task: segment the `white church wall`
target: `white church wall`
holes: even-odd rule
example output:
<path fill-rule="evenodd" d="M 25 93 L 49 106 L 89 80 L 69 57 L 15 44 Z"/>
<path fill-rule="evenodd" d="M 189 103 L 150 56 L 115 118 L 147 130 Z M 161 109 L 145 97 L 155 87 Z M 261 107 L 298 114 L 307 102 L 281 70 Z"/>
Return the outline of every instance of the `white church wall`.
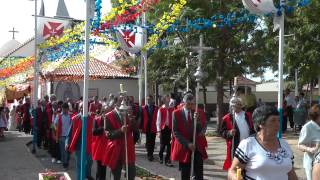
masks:
<path fill-rule="evenodd" d="M 109 93 L 114 93 L 112 94 L 117 95 L 120 90 L 120 84 L 124 84 L 124 88 L 128 93 L 129 96 L 133 96 L 136 103 L 137 101 L 138 103 L 138 80 L 136 79 L 106 79 L 104 80 L 90 80 L 89 83 L 89 99 L 93 96 L 98 95 L 100 100 L 101 99 L 105 96 L 109 96 Z M 54 91 L 57 96 L 58 100 L 64 100 L 68 97 L 72 96 L 73 101 L 74 100 L 78 100 L 79 96 L 83 96 L 83 81 L 80 81 L 75 84 L 77 85 L 72 85 L 74 83 L 66 82 L 58 83 L 60 82 L 54 82 Z M 71 86 L 67 85 L 71 84 Z M 69 91 L 68 89 L 69 86 Z"/>

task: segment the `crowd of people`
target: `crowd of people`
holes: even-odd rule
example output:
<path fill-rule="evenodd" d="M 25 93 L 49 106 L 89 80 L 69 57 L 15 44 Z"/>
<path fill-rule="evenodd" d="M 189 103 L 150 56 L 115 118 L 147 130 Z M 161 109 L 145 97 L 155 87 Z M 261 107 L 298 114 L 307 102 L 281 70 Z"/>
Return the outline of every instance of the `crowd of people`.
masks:
<path fill-rule="evenodd" d="M 159 163 L 172 168 L 172 161 L 178 161 L 182 180 L 190 178 L 191 167 L 194 167 L 193 175 L 196 180 L 203 180 L 203 160 L 207 159 L 206 122 L 206 116 L 204 110 L 199 107 L 196 112 L 195 98 L 191 92 L 184 93 L 182 102 L 178 104 L 168 95 L 163 96 L 159 108 L 155 103 L 153 96 L 148 96 L 146 105 L 140 106 L 134 102 L 132 97 L 121 94 L 117 96 L 111 94 L 100 102 L 98 96 L 94 97 L 88 102 L 89 112 L 87 120 L 86 139 L 86 162 L 85 167 L 87 179 L 106 180 L 106 168 L 111 169 L 113 180 L 119 180 L 121 176 L 121 170 L 126 166 L 128 179 L 133 180 L 136 174 L 135 167 L 135 144 L 141 140 L 141 133 L 145 134 L 146 140 L 145 146 L 147 153 L 146 158 L 150 161 L 155 161 L 154 153 L 156 137 L 160 139 Z M 294 158 L 291 148 L 285 140 L 276 138 L 280 128 L 279 113 L 275 106 L 270 106 L 260 103 L 258 107 L 254 109 L 244 110 L 242 98 L 235 96 L 230 101 L 230 112 L 224 116 L 219 132 L 222 137 L 226 139 L 227 151 L 223 169 L 228 171 L 228 178 L 238 180 L 240 168 L 242 179 L 297 179 L 293 165 Z M 67 170 L 69 166 L 70 154 L 74 152 L 76 160 L 77 179 L 80 179 L 81 159 L 81 140 L 83 116 L 83 102 L 82 98 L 75 102 L 68 98 L 64 101 L 57 100 L 57 96 L 53 94 L 39 100 L 35 118 L 31 111 L 30 98 L 21 99 L 17 105 L 9 112 L 8 108 L 1 107 L 0 122 L 0 136 L 3 137 L 3 131 L 7 129 L 23 131 L 27 134 L 34 133 L 38 148 L 47 149 L 52 159 L 52 163 L 61 164 Z M 314 105 L 309 112 L 309 120 L 301 129 L 298 147 L 305 152 L 304 163 L 307 179 L 311 180 L 320 177 L 320 156 L 319 152 L 320 136 L 320 105 Z M 96 162 L 97 170 L 96 177 L 92 178 L 91 169 L 94 160 Z M 295 108 L 305 107 L 301 99 Z M 195 143 L 192 134 L 194 127 L 196 132 Z M 193 165 L 191 165 L 191 153 L 194 153 Z M 287 109 L 287 116 L 292 111 Z"/>

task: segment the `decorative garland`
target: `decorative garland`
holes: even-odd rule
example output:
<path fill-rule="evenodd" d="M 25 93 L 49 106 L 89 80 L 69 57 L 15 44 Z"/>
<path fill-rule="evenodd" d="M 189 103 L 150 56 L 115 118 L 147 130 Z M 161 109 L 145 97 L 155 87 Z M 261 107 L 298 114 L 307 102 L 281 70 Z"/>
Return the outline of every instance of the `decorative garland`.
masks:
<path fill-rule="evenodd" d="M 153 47 L 157 45 L 158 41 L 160 38 L 165 32 L 169 27 L 172 23 L 173 24 L 180 14 L 182 10 L 182 8 L 186 5 L 187 1 L 185 0 L 178 0 L 178 2 L 172 5 L 172 12 L 168 13 L 165 12 L 160 20 L 158 24 L 155 25 L 154 32 L 159 32 L 157 33 L 152 35 L 148 38 L 149 40 L 145 46 L 143 47 L 143 51 L 146 51 Z"/>
<path fill-rule="evenodd" d="M 6 68 L 0 70 L 0 78 L 6 78 L 11 76 L 25 71 L 31 67 L 34 63 L 34 57 L 29 57 L 20 61 L 20 62 L 13 66 L 10 66 Z"/>

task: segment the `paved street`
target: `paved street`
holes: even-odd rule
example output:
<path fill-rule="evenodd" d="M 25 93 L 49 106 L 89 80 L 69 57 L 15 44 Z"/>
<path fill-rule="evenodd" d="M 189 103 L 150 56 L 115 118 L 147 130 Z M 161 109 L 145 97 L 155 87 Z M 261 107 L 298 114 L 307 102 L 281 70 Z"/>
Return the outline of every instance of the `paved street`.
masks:
<path fill-rule="evenodd" d="M 6 132 L 6 136 L 5 140 L 0 141 L 0 161 L 6 163 L 0 163 L 0 172 L 1 180 L 31 180 L 38 179 L 38 173 L 45 171 L 46 168 L 56 171 L 63 171 L 61 165 L 51 163 L 51 160 L 47 152 L 41 149 L 37 151 L 36 155 L 32 155 L 25 144 L 31 140 L 31 136 L 26 136 L 22 133 L 14 132 Z M 222 170 L 223 161 L 225 156 L 225 141 L 218 137 L 208 137 L 208 148 L 209 160 L 205 161 L 204 172 L 206 180 L 222 180 L 226 179 L 226 172 Z M 158 162 L 159 139 L 157 139 L 155 154 L 155 161 L 149 162 L 146 158 L 146 151 L 144 147 L 144 135 L 141 144 L 136 146 L 137 165 L 149 171 L 153 174 L 159 175 L 166 179 L 173 178 L 180 179 L 180 175 L 178 169 L 178 164 L 174 161 L 174 167 L 166 167 Z M 302 163 L 303 153 L 297 150 L 297 141 L 298 135 L 289 132 L 288 135 L 283 135 L 288 141 L 295 154 L 295 167 L 300 180 L 304 179 L 304 171 L 302 167 Z M 70 165 L 68 172 L 73 180 L 75 178 L 75 166 L 74 158 L 71 158 Z M 215 129 L 214 125 L 210 124 L 207 131 L 214 131 Z M 94 177 L 96 170 L 95 162 L 92 167 L 92 174 Z"/>

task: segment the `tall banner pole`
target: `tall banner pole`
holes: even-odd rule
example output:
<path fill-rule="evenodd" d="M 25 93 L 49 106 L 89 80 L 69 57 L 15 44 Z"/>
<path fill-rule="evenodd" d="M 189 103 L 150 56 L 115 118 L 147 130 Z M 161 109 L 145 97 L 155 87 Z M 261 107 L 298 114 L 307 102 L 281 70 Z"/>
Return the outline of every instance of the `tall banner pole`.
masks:
<path fill-rule="evenodd" d="M 144 76 L 145 85 L 144 83 L 145 91 L 145 104 L 147 104 L 148 89 L 147 68 L 147 51 L 143 51 L 142 54 L 143 61 L 144 65 L 144 72 L 145 78 Z M 146 13 L 144 12 L 142 16 L 143 33 L 143 43 L 145 46 L 147 38 L 147 33 L 145 29 L 146 25 Z"/>
<path fill-rule="evenodd" d="M 296 67 L 295 72 L 295 96 L 298 96 L 299 95 L 298 88 L 298 70 Z"/>
<path fill-rule="evenodd" d="M 85 172 L 86 158 L 86 134 L 88 114 L 88 97 L 89 77 L 89 49 L 90 41 L 89 43 L 90 33 L 90 18 L 89 20 L 90 12 L 90 0 L 86 0 L 86 10 L 85 31 L 85 55 L 84 78 L 83 99 L 83 111 L 82 124 L 81 151 L 81 163 L 80 174 L 81 180 L 84 180 L 86 176 Z"/>
<path fill-rule="evenodd" d="M 32 152 L 35 153 L 36 151 L 36 142 L 38 137 L 36 132 L 37 130 L 37 114 L 36 110 L 38 103 L 38 88 L 39 72 L 38 74 L 39 69 L 37 57 L 37 46 L 38 42 L 37 35 L 37 0 L 35 0 L 34 9 L 35 7 L 35 13 L 34 18 L 35 25 L 34 29 L 35 37 L 34 43 L 35 41 L 34 54 L 34 76 L 33 85 L 34 83 L 33 92 L 33 106 L 32 110 L 33 120 L 33 139 L 32 144 L 33 142 Z"/>
<path fill-rule="evenodd" d="M 278 107 L 280 118 L 280 128 L 278 134 L 278 138 L 281 138 L 282 136 L 282 132 L 283 114 L 283 88 L 284 90 L 283 83 L 283 71 L 284 53 L 284 19 L 285 13 L 283 10 L 280 19 L 279 38 L 279 59 L 278 66 L 279 70 L 278 81 Z M 286 5 L 285 4 L 285 0 L 281 0 L 280 2 L 280 6 Z"/>
<path fill-rule="evenodd" d="M 319 73 L 318 80 L 318 104 L 320 104 L 320 75 Z"/>

